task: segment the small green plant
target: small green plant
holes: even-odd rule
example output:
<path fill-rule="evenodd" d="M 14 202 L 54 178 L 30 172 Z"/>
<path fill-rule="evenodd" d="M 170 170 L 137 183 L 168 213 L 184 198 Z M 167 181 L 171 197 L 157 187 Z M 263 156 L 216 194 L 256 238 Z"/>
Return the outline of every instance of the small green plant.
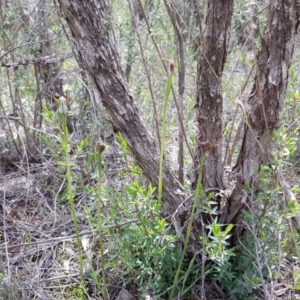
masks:
<path fill-rule="evenodd" d="M 216 218 L 211 224 L 207 226 L 209 230 L 208 236 L 204 242 L 207 253 L 212 262 L 211 267 L 212 278 L 220 283 L 222 288 L 229 286 L 235 276 L 235 274 L 232 270 L 231 258 L 235 256 L 235 248 L 230 248 L 228 240 L 231 236 L 230 232 L 234 226 L 232 224 L 228 225 L 223 231 L 221 225 L 217 223 Z"/>
<path fill-rule="evenodd" d="M 54 114 L 44 105 L 44 115 L 46 122 L 49 122 L 57 131 L 58 135 L 49 136 L 41 135 L 40 140 L 45 143 L 50 151 L 50 155 L 57 159 L 56 164 L 60 166 L 65 174 L 61 175 L 62 178 L 66 179 L 67 183 L 66 192 L 61 197 L 61 201 L 65 200 L 69 202 L 76 238 L 78 252 L 80 275 L 81 280 L 80 285 L 81 289 L 84 290 L 84 281 L 83 258 L 81 240 L 79 234 L 78 221 L 74 201 L 74 194 L 75 186 L 73 183 L 73 179 L 71 167 L 70 145 L 69 140 L 69 136 L 67 124 L 67 116 L 68 110 L 66 101 L 68 100 L 63 97 L 56 99 L 58 103 L 58 109 Z M 80 153 L 87 143 L 83 140 L 78 147 L 78 153 Z M 83 291 L 82 295 L 81 300 L 83 297 Z"/>
<path fill-rule="evenodd" d="M 180 274 L 183 266 L 184 258 L 186 254 L 187 249 L 191 233 L 192 227 L 193 222 L 198 202 L 199 204 L 200 202 L 200 197 L 203 193 L 204 192 L 202 184 L 202 177 L 205 164 L 206 160 L 206 155 L 204 155 L 201 159 L 199 169 L 199 173 L 196 190 L 195 195 L 195 197 L 190 215 L 185 238 L 184 247 L 182 252 L 180 261 L 177 269 L 172 288 L 170 293 L 169 300 L 173 299 L 173 295 L 174 295 L 177 288 L 179 277 Z"/>
<path fill-rule="evenodd" d="M 66 174 L 67 182 L 67 193 L 71 211 L 78 249 L 79 265 L 81 282 L 80 286 L 84 289 L 84 277 L 83 262 L 83 258 L 81 240 L 79 235 L 78 222 L 77 216 L 75 208 L 72 181 L 71 164 L 70 155 L 70 151 L 69 138 L 67 124 L 67 114 L 68 110 L 65 97 L 60 97 L 59 101 L 58 113 L 60 114 L 62 122 L 62 130 L 63 130 L 61 142 L 61 148 L 63 149 L 65 157 Z M 83 292 L 81 298 L 83 300 Z"/>
<path fill-rule="evenodd" d="M 98 175 L 98 179 L 97 206 L 97 226 L 99 237 L 99 245 L 101 257 L 102 281 L 103 279 L 102 291 L 102 295 L 103 293 L 104 300 L 107 300 L 108 298 L 106 282 L 105 265 L 104 249 L 103 244 L 103 239 L 102 218 L 102 211 L 101 211 L 103 206 L 102 199 L 102 192 L 101 194 L 102 188 L 102 153 L 105 149 L 105 145 L 99 143 L 96 147 L 95 151 L 97 162 Z"/>
<path fill-rule="evenodd" d="M 154 189 L 150 186 L 145 190 L 141 185 L 136 181 L 126 187 L 127 194 L 126 203 L 122 202 L 122 212 L 118 212 L 111 204 L 110 209 L 110 216 L 114 215 L 115 222 L 118 223 L 118 220 L 124 218 L 131 218 L 135 215 L 136 219 L 123 227 L 118 226 L 109 234 L 114 237 L 111 251 L 116 253 L 118 259 L 113 266 L 114 270 L 116 267 L 126 282 L 131 280 L 136 283 L 142 292 L 148 288 L 153 290 L 154 294 L 158 294 L 166 290 L 171 284 L 170 278 L 173 278 L 169 275 L 174 273 L 177 267 L 179 257 L 176 248 L 175 243 L 177 239 L 176 236 L 172 235 L 169 226 L 165 220 L 160 218 L 160 205 L 158 205 L 154 196 Z"/>
<path fill-rule="evenodd" d="M 233 226 L 232 224 L 227 225 L 219 224 L 215 217 L 210 225 L 207 225 L 208 234 L 200 237 L 204 246 L 203 250 L 208 259 L 205 268 L 205 273 L 206 279 L 214 281 L 226 292 L 228 297 L 237 297 L 240 299 L 246 299 L 256 289 L 265 287 L 270 280 L 273 280 L 279 276 L 278 267 L 282 258 L 289 256 L 298 256 L 298 249 L 297 242 L 299 235 L 292 227 L 290 219 L 296 216 L 300 210 L 299 204 L 295 201 L 288 201 L 287 204 L 283 198 L 281 188 L 277 181 L 278 175 L 276 170 L 280 161 L 276 161 L 268 167 L 264 167 L 257 171 L 255 180 L 259 183 L 257 188 L 257 192 L 253 193 L 251 185 L 245 185 L 245 191 L 249 198 L 244 213 L 242 234 L 237 246 L 231 247 L 229 243 Z M 208 213 L 211 217 L 216 215 L 212 205 L 205 205 L 200 203 L 198 206 L 199 213 L 203 212 Z M 295 287 L 298 283 L 298 273 L 297 269 L 294 273 L 294 277 Z M 286 145 L 289 149 L 289 153 L 293 152 L 294 146 L 292 142 L 290 146 Z M 280 151 L 278 155 L 286 156 L 286 151 Z"/>
<path fill-rule="evenodd" d="M 293 272 L 294 286 L 295 290 L 298 291 L 300 290 L 300 272 L 298 267 L 295 267 Z"/>

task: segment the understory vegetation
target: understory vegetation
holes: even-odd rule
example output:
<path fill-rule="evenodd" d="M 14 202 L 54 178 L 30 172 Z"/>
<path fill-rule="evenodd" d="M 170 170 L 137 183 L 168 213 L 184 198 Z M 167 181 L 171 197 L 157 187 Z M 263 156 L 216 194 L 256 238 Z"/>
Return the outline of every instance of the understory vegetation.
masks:
<path fill-rule="evenodd" d="M 299 37 L 296 37 L 293 59 L 289 71 L 289 80 L 281 115 L 281 124 L 272 134 L 271 154 L 267 164 L 262 164 L 256 169 L 251 182 L 245 182 L 242 189 L 244 205 L 241 218 L 229 224 L 218 223 L 221 209 L 230 201 L 229 195 L 237 182 L 235 170 L 242 141 L 247 112 L 246 100 L 251 93 L 258 53 L 268 16 L 269 1 L 235 1 L 228 45 L 228 55 L 221 84 L 223 101 L 222 134 L 222 158 L 224 166 L 224 189 L 206 188 L 204 181 L 206 163 L 215 145 L 206 147 L 198 166 L 199 174 L 192 189 L 194 152 L 198 145 L 197 110 L 200 104 L 196 102 L 197 88 L 197 75 L 208 2 L 214 1 L 175 1 L 180 18 L 185 59 L 180 58 L 180 47 L 174 27 L 163 0 L 129 1 L 110 1 L 112 19 L 106 22 L 108 36 L 113 29 L 113 39 L 118 51 L 126 83 L 145 127 L 154 137 L 154 146 L 161 150 L 157 159 L 157 184 L 151 182 L 135 159 L 134 147 L 114 123 L 100 100 L 104 97 L 91 74 L 78 64 L 79 55 L 73 43 L 73 37 L 58 1 L 6 0 L 0 2 L 0 274 L 0 298 L 9 300 L 26 299 L 273 299 L 300 299 L 300 207 L 299 202 L 300 146 Z M 167 161 L 171 172 L 181 184 L 185 201 L 181 204 L 189 207 L 185 223 L 178 225 L 175 220 L 177 212 L 168 215 L 163 196 L 164 165 Z M 182 94 L 180 72 L 185 71 L 184 90 Z M 134 6 L 142 2 L 144 12 Z M 191 247 L 200 244 L 200 248 Z"/>

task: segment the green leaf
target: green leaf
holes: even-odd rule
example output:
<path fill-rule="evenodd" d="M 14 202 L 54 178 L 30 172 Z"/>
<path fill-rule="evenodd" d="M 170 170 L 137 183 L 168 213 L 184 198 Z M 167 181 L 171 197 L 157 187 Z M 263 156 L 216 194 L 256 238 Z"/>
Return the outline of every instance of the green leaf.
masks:
<path fill-rule="evenodd" d="M 218 224 L 214 221 L 212 224 L 212 231 L 214 236 L 219 236 L 219 234 L 221 230 L 219 224 Z"/>
<path fill-rule="evenodd" d="M 231 230 L 233 228 L 233 224 L 230 224 L 226 227 L 225 232 L 227 235 Z"/>
<path fill-rule="evenodd" d="M 127 186 L 126 190 L 130 195 L 133 199 L 136 199 L 138 193 L 138 189 L 136 185 L 132 184 L 128 186 Z"/>
<path fill-rule="evenodd" d="M 66 69 L 70 66 L 70 60 L 68 59 L 64 61 L 63 60 L 62 66 L 65 70 Z"/>
<path fill-rule="evenodd" d="M 59 166 L 61 166 L 65 167 L 66 165 L 67 164 L 63 161 L 56 161 L 56 164 Z"/>
<path fill-rule="evenodd" d="M 296 267 L 295 266 L 293 273 L 293 277 L 295 286 L 295 290 L 298 291 L 300 290 L 300 272 L 298 268 Z"/>
<path fill-rule="evenodd" d="M 87 157 L 87 165 L 88 167 L 92 165 L 91 164 L 93 160 L 95 155 L 93 153 L 89 153 Z"/>

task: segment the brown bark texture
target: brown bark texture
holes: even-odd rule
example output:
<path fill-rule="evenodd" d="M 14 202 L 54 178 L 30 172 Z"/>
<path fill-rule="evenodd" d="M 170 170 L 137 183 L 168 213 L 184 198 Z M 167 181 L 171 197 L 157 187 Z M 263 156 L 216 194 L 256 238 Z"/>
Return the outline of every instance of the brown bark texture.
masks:
<path fill-rule="evenodd" d="M 246 105 L 242 105 L 245 121 L 243 141 L 236 166 L 237 184 L 223 209 L 219 219 L 219 223 L 238 223 L 242 216 L 241 212 L 246 200 L 244 190 L 245 183 L 252 185 L 255 181 L 255 170 L 262 164 L 268 163 L 270 145 L 273 131 L 278 127 L 288 79 L 288 72 L 293 52 L 299 13 L 299 0 L 270 0 L 269 14 L 266 27 L 262 39 L 262 46 L 257 56 L 257 67 L 254 85 Z M 121 67 L 111 23 L 108 0 L 90 1 L 72 0 L 59 0 L 63 14 L 71 30 L 80 66 L 88 72 L 93 79 L 101 95 L 102 102 L 110 115 L 112 124 L 119 130 L 127 141 L 134 157 L 147 178 L 156 186 L 158 182 L 159 150 L 155 144 L 153 138 L 141 121 L 138 110 L 130 93 Z M 208 5 L 205 29 L 201 46 L 201 53 L 198 61 L 197 92 L 199 138 L 195 156 L 198 163 L 194 167 L 193 186 L 195 187 L 198 176 L 198 165 L 203 155 L 207 156 L 203 177 L 203 188 L 220 190 L 224 189 L 223 176 L 222 149 L 222 104 L 221 77 L 227 57 L 228 37 L 233 9 L 233 0 L 222 1 L 210 0 Z M 182 186 L 171 172 L 166 159 L 164 167 L 163 186 L 163 213 L 167 216 L 173 215 L 175 220 L 173 224 L 179 236 L 189 214 L 183 204 L 185 200 Z M 200 218 L 193 223 L 192 241 L 198 241 Z M 195 247 L 193 253 L 198 252 Z"/>
<path fill-rule="evenodd" d="M 110 10 L 108 0 L 90 1 L 81 1 L 59 0 L 63 14 L 70 28 L 73 37 L 73 41 L 75 45 L 80 66 L 89 73 L 94 80 L 100 92 L 102 102 L 109 113 L 113 125 L 126 139 L 136 161 L 146 177 L 151 181 L 154 186 L 158 185 L 159 162 L 159 150 L 155 144 L 154 139 L 150 133 L 143 124 L 140 118 L 138 109 L 134 102 L 129 90 L 122 70 L 110 19 Z M 167 162 L 165 162 L 163 180 L 163 198 L 162 202 L 164 215 L 173 215 L 184 201 L 183 187 L 177 180 L 175 176 L 171 173 Z M 180 225 L 174 224 L 178 234 Z M 175 221 L 180 219 L 179 217 L 175 217 Z M 95 104 L 100 106 L 100 102 Z"/>
<path fill-rule="evenodd" d="M 173 1 L 164 0 L 165 5 L 169 16 L 173 26 L 176 37 L 177 48 L 178 68 L 178 95 L 177 99 L 179 111 L 178 110 L 179 118 L 177 118 L 183 122 L 184 116 L 184 101 L 185 79 L 185 71 L 184 48 L 184 36 L 183 32 L 188 30 L 183 26 L 188 26 L 185 24 L 183 24 L 181 15 L 179 13 L 179 9 Z M 184 141 L 183 130 L 179 121 L 178 149 L 178 163 L 179 167 L 178 172 L 178 179 L 181 184 L 185 183 L 184 182 L 184 173 L 183 169 L 184 165 Z"/>
<path fill-rule="evenodd" d="M 233 10 L 233 0 L 224 1 L 212 0 L 208 2 L 206 24 L 200 49 L 200 54 L 198 62 L 197 87 L 197 95 L 196 97 L 198 109 L 197 123 L 198 127 L 198 141 L 195 156 L 196 165 L 194 167 L 192 178 L 192 187 L 196 188 L 199 169 L 198 165 L 203 155 L 208 154 L 202 178 L 204 188 L 224 189 L 223 176 L 222 147 L 222 123 L 223 101 L 221 87 L 221 80 L 224 67 L 227 57 L 227 51 L 229 36 L 229 32 Z"/>
<path fill-rule="evenodd" d="M 299 21 L 300 5 L 300 1 L 290 0 L 271 0 L 269 6 L 269 12 L 266 26 L 261 41 L 261 48 L 257 55 L 256 62 L 256 73 L 252 91 L 245 105 L 241 105 L 245 121 L 244 128 L 244 135 L 235 170 L 237 178 L 237 183 L 227 203 L 222 212 L 219 222 L 225 224 L 232 223 L 236 224 L 240 222 L 241 218 L 241 210 L 250 199 L 245 191 L 245 184 L 247 184 L 255 191 L 257 185 L 255 172 L 262 165 L 268 165 L 269 160 L 272 156 L 271 149 L 272 136 L 274 131 L 279 127 L 282 109 L 284 102 L 289 73 L 289 69 L 294 49 L 295 37 Z M 247 203 L 251 206 L 251 202 Z"/>

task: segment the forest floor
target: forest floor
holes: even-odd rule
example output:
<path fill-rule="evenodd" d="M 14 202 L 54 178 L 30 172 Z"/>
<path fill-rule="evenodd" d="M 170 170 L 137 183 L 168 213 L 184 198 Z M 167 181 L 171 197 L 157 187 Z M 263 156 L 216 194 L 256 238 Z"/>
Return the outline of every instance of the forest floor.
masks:
<path fill-rule="evenodd" d="M 0 271 L 0 295 L 5 299 L 74 299 L 78 297 L 80 281 L 76 241 L 72 217 L 67 202 L 63 203 L 60 198 L 65 188 L 65 181 L 61 177 L 60 171 L 53 158 L 49 157 L 45 162 L 28 164 L 2 160 L 2 172 L 0 182 L 0 255 L 2 263 Z M 101 293 L 91 275 L 93 273 L 101 277 L 100 255 L 97 249 L 98 239 L 96 230 L 91 227 L 87 220 L 87 207 L 90 214 L 96 214 L 95 201 L 83 193 L 78 192 L 75 197 L 76 201 L 76 210 L 79 221 L 79 231 L 84 254 L 85 299 L 101 299 Z M 300 299 L 300 294 L 295 294 L 294 287 L 293 272 L 296 260 L 292 258 L 282 258 L 279 278 L 269 283 L 273 289 L 277 299 Z M 115 143 L 104 157 L 104 164 L 109 163 L 108 179 L 105 179 L 104 185 L 110 185 L 118 186 L 121 190 L 131 178 L 123 178 L 121 183 L 117 175 L 124 171 L 125 163 L 116 144 Z M 132 282 L 125 285 L 119 274 L 108 273 L 108 290 L 110 299 L 143 299 L 138 291 L 138 287 Z M 215 285 L 205 284 L 207 299 L 225 299 L 220 288 Z M 256 291 L 252 299 L 263 299 L 261 291 Z M 199 291 L 195 293 L 194 299 L 199 299 L 201 286 L 199 282 Z M 149 294 L 148 299 L 156 299 Z M 110 249 L 105 249 L 106 254 Z"/>

